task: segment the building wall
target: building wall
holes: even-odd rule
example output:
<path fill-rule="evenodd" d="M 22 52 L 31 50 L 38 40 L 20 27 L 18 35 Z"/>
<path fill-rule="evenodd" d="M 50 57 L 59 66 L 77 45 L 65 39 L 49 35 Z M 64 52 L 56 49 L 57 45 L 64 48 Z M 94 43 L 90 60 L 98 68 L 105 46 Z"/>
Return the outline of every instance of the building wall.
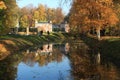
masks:
<path fill-rule="evenodd" d="M 52 25 L 51 21 L 50 23 L 46 22 L 42 22 L 38 23 L 37 19 L 35 22 L 35 28 L 39 29 L 38 30 L 38 32 L 42 31 L 45 32 L 49 32 L 47 31 L 51 32 L 53 31 L 51 30 L 56 28 L 57 30 L 57 28 L 68 33 L 70 30 L 69 24 L 65 23 L 62 23 L 58 25 Z"/>
<path fill-rule="evenodd" d="M 43 31 L 44 32 L 48 32 L 46 31 L 52 32 L 52 24 L 50 23 L 36 23 L 35 26 L 35 28 L 38 28 L 38 32 Z"/>
<path fill-rule="evenodd" d="M 69 24 L 65 23 L 64 23 L 57 25 L 53 25 L 53 30 L 56 29 L 60 30 L 64 32 L 67 32 L 67 34 L 70 30 Z"/>
<path fill-rule="evenodd" d="M 63 24 L 60 24 L 60 28 L 64 28 L 66 30 L 64 31 L 68 33 L 70 30 L 69 24 L 65 24 L 67 23 Z"/>
<path fill-rule="evenodd" d="M 67 32 L 67 34 L 70 30 L 69 24 L 65 24 L 65 32 Z"/>

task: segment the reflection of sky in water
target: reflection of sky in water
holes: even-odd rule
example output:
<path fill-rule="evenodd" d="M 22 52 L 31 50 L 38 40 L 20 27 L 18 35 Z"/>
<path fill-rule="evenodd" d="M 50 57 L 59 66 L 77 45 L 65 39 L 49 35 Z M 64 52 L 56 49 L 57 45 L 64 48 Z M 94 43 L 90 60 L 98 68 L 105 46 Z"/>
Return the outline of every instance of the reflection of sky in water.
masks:
<path fill-rule="evenodd" d="M 0 62 L 0 80 L 73 80 L 72 77 L 74 77 L 74 80 L 120 80 L 120 73 L 119 66 L 114 65 L 111 61 L 108 60 L 108 58 L 110 57 L 106 56 L 106 57 L 103 54 L 101 55 L 100 51 L 92 50 L 88 50 L 88 47 L 83 43 L 78 44 L 74 43 L 72 44 L 71 42 L 70 46 L 67 44 L 55 44 L 48 47 L 48 45 L 44 46 L 42 52 L 41 51 L 42 44 L 40 47 L 36 47 L 32 50 L 33 49 L 28 49 L 22 52 L 19 52 L 22 54 L 14 54 L 1 61 Z M 46 51 L 50 50 L 52 51 L 46 52 L 44 51 L 48 50 Z M 114 60 L 117 62 L 119 61 Z M 15 77 L 16 74 L 16 79 Z M 72 66 L 72 70 L 71 68 Z"/>
<path fill-rule="evenodd" d="M 69 80 L 71 79 L 70 75 L 71 77 L 70 73 L 71 67 L 70 68 L 70 63 L 68 58 L 64 56 L 63 58 L 62 56 L 62 61 L 58 63 L 58 62 L 55 61 L 47 64 L 48 65 L 41 66 L 40 67 L 38 63 L 34 63 L 34 65 L 32 67 L 27 65 L 22 62 L 18 65 L 18 71 L 17 75 L 18 75 L 16 79 L 17 80 Z"/>

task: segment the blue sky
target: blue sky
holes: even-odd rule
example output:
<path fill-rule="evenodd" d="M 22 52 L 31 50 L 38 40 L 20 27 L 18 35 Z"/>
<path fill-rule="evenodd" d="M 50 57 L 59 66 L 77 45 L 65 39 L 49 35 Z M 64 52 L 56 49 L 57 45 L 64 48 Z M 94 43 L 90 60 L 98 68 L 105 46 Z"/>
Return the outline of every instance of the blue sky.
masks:
<path fill-rule="evenodd" d="M 37 4 L 42 4 L 46 5 L 51 8 L 56 8 L 60 6 L 61 6 L 65 14 L 67 14 L 68 13 L 70 8 L 70 4 L 69 3 L 67 4 L 68 3 L 64 4 L 64 3 L 60 5 L 60 1 L 62 0 L 17 0 L 17 3 L 20 8 L 21 8 L 30 4 L 34 4 L 32 5 L 36 7 L 39 5 Z"/>

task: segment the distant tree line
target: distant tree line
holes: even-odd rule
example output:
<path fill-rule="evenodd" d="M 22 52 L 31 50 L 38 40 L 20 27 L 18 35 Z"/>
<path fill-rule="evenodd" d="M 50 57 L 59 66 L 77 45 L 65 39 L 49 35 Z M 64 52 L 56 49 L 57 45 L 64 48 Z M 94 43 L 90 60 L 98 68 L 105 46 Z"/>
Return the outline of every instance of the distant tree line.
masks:
<path fill-rule="evenodd" d="M 62 22 L 64 18 L 65 15 L 64 14 L 62 11 L 63 10 L 59 7 L 55 9 L 56 8 L 50 8 L 45 5 L 39 4 L 40 5 L 36 8 L 31 5 L 33 4 L 31 4 L 27 6 L 22 8 L 21 10 L 20 8 L 20 14 L 19 12 L 20 16 L 20 19 L 19 17 L 20 21 L 20 26 L 23 27 L 29 27 L 27 26 L 32 27 L 34 26 L 35 19 L 36 20 L 39 22 L 53 21 L 51 22 L 54 24 L 58 24 Z"/>
<path fill-rule="evenodd" d="M 0 34 L 4 34 L 8 33 L 11 29 L 10 28 L 18 27 L 19 24 L 19 27 L 25 28 L 28 27 L 34 27 L 35 25 L 35 20 L 39 20 L 37 21 L 40 22 L 52 21 L 53 24 L 60 24 L 64 19 L 64 15 L 65 17 L 64 13 L 60 7 L 54 8 L 50 8 L 45 5 L 39 4 L 38 7 L 35 7 L 31 4 L 28 5 L 22 8 L 19 8 L 16 2 L 16 0 L 1 0 L 0 3 L 1 4 L 3 5 L 0 5 Z"/>

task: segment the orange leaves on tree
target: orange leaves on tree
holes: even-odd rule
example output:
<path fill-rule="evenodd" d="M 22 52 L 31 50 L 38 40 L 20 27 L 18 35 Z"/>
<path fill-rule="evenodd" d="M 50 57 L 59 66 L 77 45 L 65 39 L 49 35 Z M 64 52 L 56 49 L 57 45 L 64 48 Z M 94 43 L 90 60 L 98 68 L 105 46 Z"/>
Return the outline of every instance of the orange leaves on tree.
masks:
<path fill-rule="evenodd" d="M 0 1 L 0 9 L 6 9 L 7 8 L 3 1 Z"/>
<path fill-rule="evenodd" d="M 103 25 L 113 25 L 117 23 L 118 21 L 118 19 L 115 12 L 113 8 L 113 4 L 112 0 L 75 0 L 73 3 L 70 13 L 71 13 L 70 20 L 70 22 L 76 23 L 75 25 L 79 26 L 77 25 L 82 26 L 77 28 L 83 28 L 83 26 L 88 26 L 88 28 L 93 27 L 98 28 L 99 25 L 100 28 L 99 29 L 106 26 Z M 86 30 L 88 30 L 87 28 Z"/>

